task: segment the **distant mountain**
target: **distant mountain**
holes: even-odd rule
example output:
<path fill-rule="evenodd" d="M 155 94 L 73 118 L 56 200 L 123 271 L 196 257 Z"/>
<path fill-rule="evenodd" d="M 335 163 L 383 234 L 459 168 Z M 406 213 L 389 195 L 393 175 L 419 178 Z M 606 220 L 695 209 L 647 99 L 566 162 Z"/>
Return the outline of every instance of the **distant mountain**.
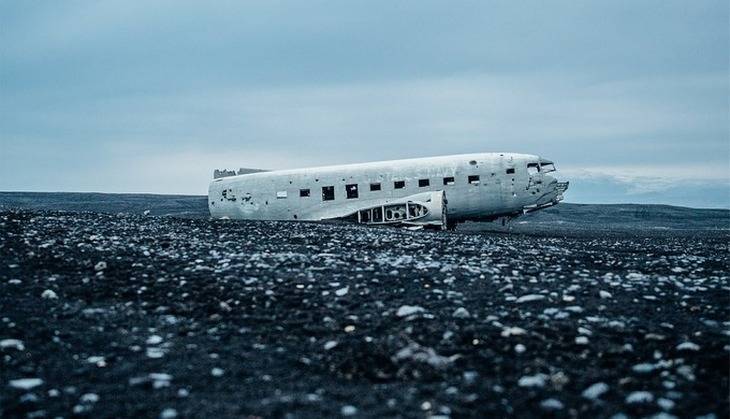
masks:
<path fill-rule="evenodd" d="M 510 224 L 514 231 L 530 231 L 546 229 L 554 230 L 561 225 L 571 229 L 648 229 L 697 230 L 730 230 L 730 209 L 699 209 L 662 205 L 638 204 L 575 204 L 563 203 L 554 207 L 519 217 Z M 0 192 L 0 210 L 12 208 L 22 209 L 82 212 L 126 213 L 141 214 L 148 210 L 151 215 L 193 218 L 208 218 L 207 196 L 137 194 L 15 192 Z M 459 230 L 472 231 L 502 229 L 498 223 L 467 223 L 461 226 Z"/>

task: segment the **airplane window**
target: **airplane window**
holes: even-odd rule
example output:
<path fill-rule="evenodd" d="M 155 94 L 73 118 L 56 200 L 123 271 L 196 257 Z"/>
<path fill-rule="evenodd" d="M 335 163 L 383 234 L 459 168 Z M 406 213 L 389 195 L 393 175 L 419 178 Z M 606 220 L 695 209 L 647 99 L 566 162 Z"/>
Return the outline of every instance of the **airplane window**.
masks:
<path fill-rule="evenodd" d="M 443 180 L 443 185 L 454 185 L 455 181 L 454 177 L 444 177 Z"/>
<path fill-rule="evenodd" d="M 310 189 L 300 189 L 300 197 L 309 197 L 310 195 Z"/>
<path fill-rule="evenodd" d="M 556 170 L 553 163 L 547 163 L 541 165 L 541 171 L 544 172 L 552 172 Z"/>
<path fill-rule="evenodd" d="M 405 188 L 405 181 L 394 181 L 394 189 L 400 189 Z"/>
<path fill-rule="evenodd" d="M 370 191 L 380 191 L 381 189 L 381 184 L 379 183 L 371 183 L 370 186 Z"/>
<path fill-rule="evenodd" d="M 515 169 L 513 168 L 508 168 L 507 170 L 506 168 L 506 173 L 509 174 L 513 174 L 515 173 Z"/>
<path fill-rule="evenodd" d="M 428 187 L 430 184 L 430 180 L 428 179 L 419 179 L 418 183 L 419 187 Z"/>
<path fill-rule="evenodd" d="M 468 176 L 468 183 L 473 184 L 478 184 L 480 183 L 480 179 L 479 175 L 472 175 Z"/>
<path fill-rule="evenodd" d="M 324 186 L 326 187 L 322 187 L 322 200 L 325 201 L 335 200 L 335 195 L 334 186 Z"/>
<path fill-rule="evenodd" d="M 534 175 L 538 173 L 540 171 L 539 166 L 537 163 L 528 163 L 527 168 L 529 176 L 530 175 Z"/>
<path fill-rule="evenodd" d="M 358 185 L 356 184 L 349 184 L 345 186 L 347 199 L 354 199 L 358 198 L 359 194 L 358 193 Z"/>

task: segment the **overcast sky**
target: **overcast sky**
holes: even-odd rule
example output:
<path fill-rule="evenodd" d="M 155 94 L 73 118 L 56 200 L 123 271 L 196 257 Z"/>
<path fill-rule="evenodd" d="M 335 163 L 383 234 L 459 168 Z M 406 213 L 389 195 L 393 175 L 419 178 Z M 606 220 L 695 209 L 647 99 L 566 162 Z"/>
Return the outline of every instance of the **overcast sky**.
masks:
<path fill-rule="evenodd" d="M 652 202 L 707 207 L 730 207 L 729 7 L 728 1 L 472 1 L 358 1 L 170 2 L 124 1 L 64 1 L 0 2 L 0 190 L 138 192 L 205 194 L 214 168 L 254 167 L 272 169 L 485 151 L 510 151 L 538 154 L 556 161 L 562 177 L 571 181 L 568 202 Z"/>

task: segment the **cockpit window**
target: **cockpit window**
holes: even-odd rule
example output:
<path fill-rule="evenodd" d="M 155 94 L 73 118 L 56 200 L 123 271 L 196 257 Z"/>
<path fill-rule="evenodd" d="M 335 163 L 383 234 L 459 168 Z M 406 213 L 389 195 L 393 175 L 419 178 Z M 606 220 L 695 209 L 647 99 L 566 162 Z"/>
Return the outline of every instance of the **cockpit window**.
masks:
<path fill-rule="evenodd" d="M 533 175 L 537 174 L 540 170 L 538 163 L 528 163 L 527 166 L 527 170 L 529 175 Z"/>
<path fill-rule="evenodd" d="M 553 163 L 542 163 L 541 166 L 541 171 L 546 173 L 548 172 L 552 172 L 556 170 Z"/>

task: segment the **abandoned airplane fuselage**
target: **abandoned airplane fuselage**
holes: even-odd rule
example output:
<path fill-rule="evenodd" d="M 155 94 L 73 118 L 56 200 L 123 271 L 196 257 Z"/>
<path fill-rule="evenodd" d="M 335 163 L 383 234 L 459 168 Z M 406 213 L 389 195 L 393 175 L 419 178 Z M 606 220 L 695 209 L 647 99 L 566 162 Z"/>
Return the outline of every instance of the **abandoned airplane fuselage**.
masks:
<path fill-rule="evenodd" d="M 456 223 L 471 220 L 493 220 L 503 217 L 511 217 L 554 205 L 561 201 L 568 184 L 559 182 L 549 174 L 555 170 L 553 162 L 533 155 L 502 153 L 483 153 L 332 166 L 304 169 L 271 171 L 234 175 L 230 172 L 215 172 L 221 176 L 210 183 L 208 198 L 211 217 L 256 220 L 345 220 L 367 224 L 385 224 L 415 226 L 453 227 Z"/>

